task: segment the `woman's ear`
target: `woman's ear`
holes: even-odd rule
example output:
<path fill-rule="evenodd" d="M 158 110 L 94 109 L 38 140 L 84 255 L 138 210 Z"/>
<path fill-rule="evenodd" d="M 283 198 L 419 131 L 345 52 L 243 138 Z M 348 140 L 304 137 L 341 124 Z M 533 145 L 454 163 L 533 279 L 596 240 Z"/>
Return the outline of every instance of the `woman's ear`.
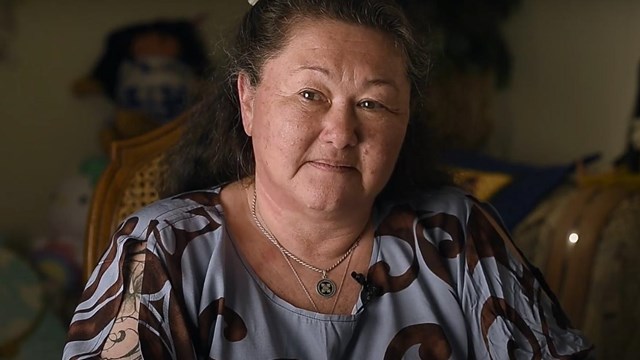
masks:
<path fill-rule="evenodd" d="M 255 87 L 252 85 L 248 74 L 241 72 L 238 76 L 237 84 L 242 122 L 245 133 L 249 136 L 251 136 L 253 116 L 254 112 Z"/>

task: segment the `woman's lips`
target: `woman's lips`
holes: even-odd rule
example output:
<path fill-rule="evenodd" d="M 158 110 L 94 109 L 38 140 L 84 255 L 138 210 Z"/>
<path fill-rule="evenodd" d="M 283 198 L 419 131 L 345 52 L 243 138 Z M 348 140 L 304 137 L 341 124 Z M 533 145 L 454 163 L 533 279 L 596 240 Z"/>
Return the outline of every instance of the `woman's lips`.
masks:
<path fill-rule="evenodd" d="M 346 172 L 351 171 L 355 169 L 354 167 L 349 165 L 340 163 L 325 161 L 310 161 L 309 164 L 313 166 L 322 170 L 334 172 Z"/>

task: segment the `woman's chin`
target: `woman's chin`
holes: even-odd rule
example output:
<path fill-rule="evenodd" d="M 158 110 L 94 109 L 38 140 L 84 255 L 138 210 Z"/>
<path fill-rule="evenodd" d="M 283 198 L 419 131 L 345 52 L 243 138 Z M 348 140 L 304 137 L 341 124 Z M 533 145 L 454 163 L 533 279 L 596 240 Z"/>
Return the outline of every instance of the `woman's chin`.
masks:
<path fill-rule="evenodd" d="M 307 208 L 314 210 L 321 211 L 329 213 L 333 212 L 338 213 L 350 212 L 355 208 L 361 208 L 367 205 L 368 202 L 366 197 L 361 192 L 361 190 L 347 189 L 342 190 L 329 187 L 317 187 L 307 193 L 305 197 L 305 201 Z"/>

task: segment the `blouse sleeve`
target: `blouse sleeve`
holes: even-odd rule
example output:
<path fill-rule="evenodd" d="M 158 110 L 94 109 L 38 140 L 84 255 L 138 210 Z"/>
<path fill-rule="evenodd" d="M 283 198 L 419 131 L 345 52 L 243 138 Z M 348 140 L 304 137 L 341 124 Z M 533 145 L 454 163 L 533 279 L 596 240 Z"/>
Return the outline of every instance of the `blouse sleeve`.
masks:
<path fill-rule="evenodd" d="M 195 234 L 175 228 L 169 218 L 185 216 L 182 208 L 173 207 L 173 212 L 165 212 L 162 219 L 156 215 L 165 208 L 160 205 L 131 217 L 125 221 L 114 235 L 110 244 L 88 281 L 71 321 L 67 342 L 63 351 L 63 359 L 106 358 L 133 358 L 142 357 L 152 359 L 182 359 L 195 358 L 198 351 L 206 351 L 205 341 L 208 332 L 198 333 L 197 316 L 187 311 L 182 286 L 181 256 L 188 242 Z"/>
<path fill-rule="evenodd" d="M 110 244 L 88 280 L 70 324 L 67 341 L 63 353 L 63 359 L 96 358 L 100 357 L 119 358 L 124 354 L 132 356 L 139 353 L 138 328 L 138 319 L 140 299 L 140 290 L 144 265 L 146 242 L 132 237 L 136 224 L 135 219 L 129 219 L 122 224 L 120 228 L 113 236 Z"/>
<path fill-rule="evenodd" d="M 510 359 L 587 359 L 593 347 L 580 332 L 573 327 L 560 307 L 557 300 L 546 284 L 540 272 L 523 257 L 491 208 L 484 204 L 473 201 L 470 207 L 466 225 L 466 239 L 461 259 L 464 263 L 464 272 L 460 274 L 458 290 L 461 303 L 470 333 L 471 347 L 477 358 Z"/>
<path fill-rule="evenodd" d="M 138 224 L 137 218 L 130 218 L 121 224 L 88 280 L 70 323 L 69 331 L 62 358 L 67 359 L 100 358 L 120 358 L 124 355 L 133 356 L 140 353 L 138 337 L 138 317 L 140 305 L 140 297 L 146 249 L 146 241 L 139 239 L 135 235 Z"/>

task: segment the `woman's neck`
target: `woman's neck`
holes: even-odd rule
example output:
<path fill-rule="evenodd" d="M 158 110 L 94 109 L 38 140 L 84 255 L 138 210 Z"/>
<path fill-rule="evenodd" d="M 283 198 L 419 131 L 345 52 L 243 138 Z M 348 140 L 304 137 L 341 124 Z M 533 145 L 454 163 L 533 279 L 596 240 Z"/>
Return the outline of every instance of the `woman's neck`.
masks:
<path fill-rule="evenodd" d="M 319 267 L 328 267 L 337 259 L 344 255 L 355 242 L 367 235 L 372 235 L 372 230 L 370 226 L 371 206 L 363 206 L 358 209 L 343 209 L 331 211 L 323 211 L 310 208 L 295 202 L 284 202 L 276 201 L 266 192 L 261 191 L 260 185 L 256 188 L 255 183 L 245 187 L 247 201 L 251 210 L 255 199 L 255 212 L 259 222 L 272 234 L 283 247 L 303 260 Z"/>

